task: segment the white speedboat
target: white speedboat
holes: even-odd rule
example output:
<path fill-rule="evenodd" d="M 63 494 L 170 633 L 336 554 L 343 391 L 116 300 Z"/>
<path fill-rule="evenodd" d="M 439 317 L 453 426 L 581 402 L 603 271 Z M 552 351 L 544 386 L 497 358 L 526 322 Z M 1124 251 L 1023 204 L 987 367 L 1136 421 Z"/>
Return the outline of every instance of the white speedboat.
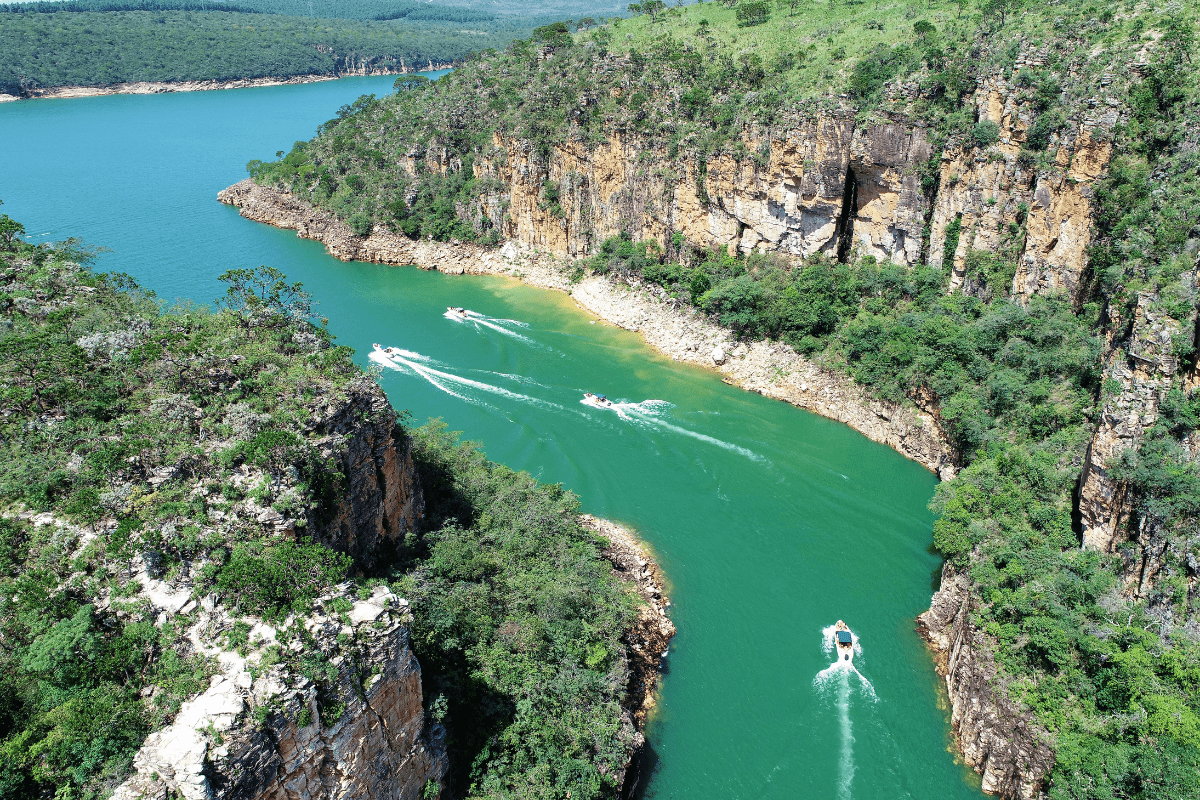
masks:
<path fill-rule="evenodd" d="M 852 661 L 854 652 L 854 636 L 846 624 L 841 620 L 837 621 L 834 632 L 835 649 L 838 655 L 838 661 Z"/>
<path fill-rule="evenodd" d="M 373 346 L 374 350 L 383 354 L 389 357 L 397 353 L 396 348 L 392 347 L 387 347 L 385 348 L 378 343 L 374 343 Z"/>
<path fill-rule="evenodd" d="M 468 310 L 462 307 L 447 307 L 447 312 L 452 315 L 464 319 L 468 318 L 469 314 Z"/>
<path fill-rule="evenodd" d="M 601 395 L 590 393 L 585 393 L 582 403 L 597 408 L 611 408 L 614 404 L 605 395 Z"/>

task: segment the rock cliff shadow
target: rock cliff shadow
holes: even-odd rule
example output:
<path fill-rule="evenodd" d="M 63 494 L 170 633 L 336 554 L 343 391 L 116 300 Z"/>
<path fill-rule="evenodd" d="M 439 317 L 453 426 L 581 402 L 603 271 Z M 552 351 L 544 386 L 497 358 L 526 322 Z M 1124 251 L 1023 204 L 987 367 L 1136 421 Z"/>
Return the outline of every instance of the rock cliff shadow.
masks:
<path fill-rule="evenodd" d="M 941 587 L 943 571 L 945 560 L 941 553 L 940 554 L 932 542 L 926 549 L 930 554 L 939 558 L 938 564 L 931 570 L 930 577 L 930 587 L 932 592 L 936 593 Z"/>
<path fill-rule="evenodd" d="M 632 783 L 621 796 L 626 800 L 646 800 L 655 797 L 656 793 L 649 788 L 653 776 L 658 768 L 660 759 L 651 742 L 648 739 L 635 755 L 629 769 L 628 775 L 632 777 Z"/>

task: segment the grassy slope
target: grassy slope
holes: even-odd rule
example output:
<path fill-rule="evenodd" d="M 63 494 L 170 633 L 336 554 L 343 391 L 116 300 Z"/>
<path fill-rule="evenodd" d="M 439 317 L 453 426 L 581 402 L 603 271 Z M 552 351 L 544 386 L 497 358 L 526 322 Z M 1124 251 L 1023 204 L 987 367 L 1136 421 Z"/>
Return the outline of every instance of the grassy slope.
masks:
<path fill-rule="evenodd" d="M 1182 375 L 1146 445 L 1113 472 L 1131 482 L 1139 502 L 1131 526 L 1141 526 L 1163 543 L 1167 567 L 1156 591 L 1134 601 L 1120 591 L 1122 558 L 1080 551 L 1072 519 L 1072 494 L 1096 415 L 1107 395 L 1100 359 L 1107 318 L 1130 319 L 1138 292 L 1152 293 L 1158 311 L 1186 322 L 1197 306 L 1185 244 L 1200 219 L 1196 132 L 1200 110 L 1193 67 L 1195 8 L 1127 3 L 1027 4 L 1027 13 L 1000 15 L 969 4 L 882 2 L 773 4 L 768 24 L 738 29 L 735 11 L 713 2 L 631 19 L 557 43 L 550 59 L 526 43 L 466 65 L 437 85 L 363 103 L 278 163 L 253 167 L 256 180 L 290 189 L 366 230 L 376 221 L 413 235 L 496 240 L 474 201 L 497 187 L 471 177 L 472 159 L 490 151 L 493 130 L 527 139 L 536 157 L 566 138 L 596 142 L 615 130 L 658 144 L 679 161 L 724 152 L 751 160 L 741 144 L 743 125 L 779 128 L 820 108 L 905 113 L 928 124 L 936 148 L 966 143 L 986 148 L 990 134 L 961 99 L 982 75 L 999 73 L 1020 87 L 1037 116 L 1021 156 L 1036 165 L 1052 162 L 1057 132 L 1088 111 L 1091 98 L 1113 98 L 1127 115 L 1114 134 L 1117 156 L 1096 192 L 1095 243 L 1084 297 L 1039 299 L 1024 307 L 1007 298 L 1024 219 L 1015 218 L 1000 252 L 969 254 L 968 270 L 979 288 L 971 295 L 944 296 L 948 275 L 922 266 L 909 270 L 866 260 L 838 265 L 818 256 L 801 265 L 776 259 L 693 252 L 684 242 L 608 241 L 584 268 L 655 282 L 746 336 L 781 338 L 888 398 L 918 397 L 938 407 L 943 425 L 963 452 L 966 469 L 936 495 L 935 545 L 972 578 L 978 605 L 974 621 L 988 636 L 1009 687 L 1046 728 L 1058 755 L 1049 789 L 1054 797 L 1186 797 L 1200 793 L 1200 644 L 1195 562 L 1200 472 L 1180 443 L 1200 424 L 1200 398 L 1186 393 Z M 404 157 L 443 146 L 464 168 L 408 174 Z M 1044 58 L 1044 68 L 1017 71 L 1013 63 L 1024 53 Z M 937 31 L 919 38 L 913 26 L 924 19 Z M 1176 347 L 1185 365 L 1194 353 L 1182 339 Z M 917 100 L 888 87 L 919 86 Z M 559 188 L 547 185 L 545 201 L 552 208 Z"/>

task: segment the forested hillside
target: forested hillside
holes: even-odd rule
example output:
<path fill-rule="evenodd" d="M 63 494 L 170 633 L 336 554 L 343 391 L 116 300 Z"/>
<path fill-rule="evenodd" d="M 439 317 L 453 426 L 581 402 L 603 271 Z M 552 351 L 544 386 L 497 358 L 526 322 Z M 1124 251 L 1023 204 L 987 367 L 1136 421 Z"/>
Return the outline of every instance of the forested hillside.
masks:
<path fill-rule="evenodd" d="M 9 800 L 106 797 L 130 774 L 131 760 L 148 734 L 166 724 L 222 670 L 213 647 L 241 654 L 255 678 L 280 670 L 315 691 L 316 704 L 287 709 L 258 698 L 240 719 L 251 731 L 290 713 L 279 725 L 334 725 L 347 707 L 336 664 L 314 642 L 309 617 L 323 613 L 344 620 L 353 603 L 391 586 L 412 603 L 411 640 L 421 661 L 429 719 L 446 723 L 456 791 L 489 798 L 518 793 L 610 797 L 633 747 L 635 731 L 621 707 L 629 678 L 624 637 L 641 602 L 599 556 L 599 538 L 578 523 L 575 496 L 487 461 L 479 450 L 431 423 L 408 437 L 376 384 L 311 316 L 309 295 L 272 269 L 232 270 L 221 276 L 229 288 L 217 311 L 191 304 L 169 309 L 126 276 L 92 273 L 79 243 L 28 245 L 20 224 L 0 214 L 0 303 L 7 325 L 0 333 L 0 450 L 0 796 Z M 271 642 L 249 635 L 271 624 Z M 359 692 L 375 676 L 357 676 Z M 379 495 L 388 469 L 388 499 Z"/>
<path fill-rule="evenodd" d="M 412 70 L 461 59 L 477 49 L 505 44 L 515 33 L 511 31 L 464 30 L 458 24 L 326 20 L 265 14 L 204 11 L 130 11 L 44 14 L 0 13 L 0 93 L 23 94 L 32 89 L 66 86 L 95 86 L 138 81 L 225 81 L 250 78 L 351 74 L 358 72 Z"/>
<path fill-rule="evenodd" d="M 946 578 L 967 575 L 966 620 L 973 646 L 998 672 L 979 679 L 1026 714 L 1019 736 L 1053 753 L 1049 766 L 1013 762 L 1021 779 L 1055 798 L 1179 798 L 1200 796 L 1200 471 L 1194 458 L 1200 414 L 1196 360 L 1196 257 L 1200 235 L 1200 98 L 1194 71 L 1196 8 L 1185 4 L 1014 2 L 741 2 L 678 7 L 640 3 L 644 15 L 581 34 L 551 25 L 500 53 L 476 58 L 432 86 L 404 81 L 394 97 L 366 98 L 277 163 L 250 165 L 252 177 L 338 214 L 361 236 L 381 227 L 410 236 L 498 243 L 510 237 L 579 257 L 566 269 L 608 275 L 696 307 L 743 338 L 784 341 L 827 370 L 848 374 L 876 395 L 928 409 L 958 453 L 958 476 L 938 487 L 932 540 L 947 560 Z"/>
<path fill-rule="evenodd" d="M 486 9 L 479 10 L 461 6 L 434 5 L 413 0 L 350 0 L 346 2 L 332 2 L 328 0 L 246 0 L 242 2 L 222 2 L 218 0 L 49 0 L 45 2 L 0 3 L 0 13 L 38 13 L 42 14 L 108 11 L 172 11 L 177 10 L 261 13 L 334 19 L 393 19 L 406 18 L 412 21 L 436 21 L 459 22 L 495 20 L 496 14 Z"/>

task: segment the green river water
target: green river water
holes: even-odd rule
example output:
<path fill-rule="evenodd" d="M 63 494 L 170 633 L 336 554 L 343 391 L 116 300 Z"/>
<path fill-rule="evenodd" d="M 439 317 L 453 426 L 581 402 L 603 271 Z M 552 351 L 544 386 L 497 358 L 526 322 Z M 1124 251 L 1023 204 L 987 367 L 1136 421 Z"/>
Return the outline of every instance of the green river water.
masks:
<path fill-rule="evenodd" d="M 928 471 L 841 425 L 723 384 L 713 372 L 673 363 L 650 350 L 637 336 L 589 318 L 565 296 L 497 278 L 466 277 L 335 261 L 316 243 L 244 219 L 215 200 L 216 191 L 243 178 L 247 160 L 272 158 L 362 93 L 389 91 L 391 78 L 364 78 L 294 86 L 228 91 L 24 102 L 0 105 L 0 138 L 6 153 L 0 180 L 3 211 L 25 224 L 34 242 L 74 236 L 108 248 L 97 268 L 128 272 L 163 297 L 209 302 L 223 290 L 215 277 L 226 268 L 271 264 L 306 284 L 340 343 L 352 346 L 365 367 L 374 341 L 409 352 L 380 377 L 393 404 L 421 421 L 435 415 L 482 444 L 491 458 L 578 492 L 586 511 L 629 524 L 653 545 L 670 580 L 677 634 L 668 657 L 661 708 L 648 730 L 652 775 L 642 795 L 659 798 L 979 798 L 978 780 L 953 757 L 946 709 L 933 666 L 914 629 L 914 619 L 928 604 L 940 560 L 930 552 L 932 514 L 926 508 L 936 481 Z M 843 617 L 861 638 L 857 672 L 832 669 L 821 631 Z M 584 390 L 604 393 L 620 403 L 616 410 L 593 409 L 579 403 Z M 448 305 L 468 307 L 482 316 L 463 323 L 443 316 Z"/>

